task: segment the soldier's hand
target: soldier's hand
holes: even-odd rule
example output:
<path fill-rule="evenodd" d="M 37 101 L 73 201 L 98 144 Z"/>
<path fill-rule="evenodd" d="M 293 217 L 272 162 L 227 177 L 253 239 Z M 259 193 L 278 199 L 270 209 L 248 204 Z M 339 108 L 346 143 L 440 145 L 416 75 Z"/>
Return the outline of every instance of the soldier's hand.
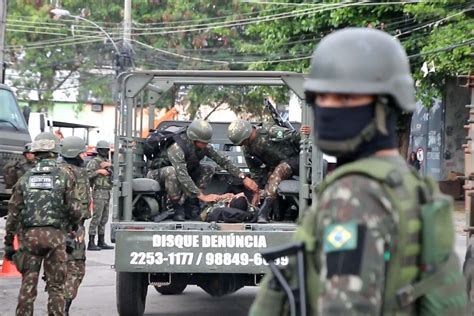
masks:
<path fill-rule="evenodd" d="M 4 252 L 4 256 L 7 260 L 11 261 L 13 260 L 13 256 L 16 252 L 13 246 L 14 245 L 5 245 Z"/>
<path fill-rule="evenodd" d="M 243 179 L 243 183 L 245 187 L 253 192 L 258 192 L 259 189 L 257 183 L 255 181 L 248 177 L 247 177 Z"/>
<path fill-rule="evenodd" d="M 108 176 L 109 174 L 109 172 L 105 169 L 100 169 L 96 170 L 96 173 L 104 176 Z"/>
<path fill-rule="evenodd" d="M 258 192 L 255 192 L 253 196 L 251 201 L 251 205 L 256 206 L 259 204 L 260 200 L 260 191 L 256 191 Z"/>
<path fill-rule="evenodd" d="M 236 196 L 232 193 L 227 193 L 220 195 L 220 199 L 219 200 L 227 199 L 235 197 Z"/>
<path fill-rule="evenodd" d="M 220 195 L 215 194 L 211 194 L 205 195 L 201 193 L 201 194 L 198 195 L 197 198 L 202 201 L 208 203 L 212 203 L 218 201 L 220 197 Z"/>
<path fill-rule="evenodd" d="M 307 125 L 303 125 L 300 130 L 300 132 L 304 135 L 309 136 L 311 133 L 311 126 Z"/>
<path fill-rule="evenodd" d="M 104 169 L 108 167 L 111 167 L 112 165 L 112 163 L 105 161 L 104 161 L 100 163 L 100 167 Z"/>

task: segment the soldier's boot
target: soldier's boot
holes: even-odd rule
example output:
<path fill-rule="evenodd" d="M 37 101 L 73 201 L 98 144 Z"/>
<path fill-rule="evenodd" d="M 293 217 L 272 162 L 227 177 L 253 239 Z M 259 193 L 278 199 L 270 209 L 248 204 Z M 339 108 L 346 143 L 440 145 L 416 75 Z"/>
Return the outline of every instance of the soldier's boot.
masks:
<path fill-rule="evenodd" d="M 65 302 L 65 316 L 69 316 L 69 310 L 72 303 L 72 300 L 68 299 L 66 299 Z"/>
<path fill-rule="evenodd" d="M 88 245 L 87 250 L 92 251 L 100 251 L 101 249 L 100 247 L 95 244 L 95 235 L 89 235 L 89 241 Z"/>
<path fill-rule="evenodd" d="M 185 221 L 185 213 L 183 205 L 182 205 L 177 202 L 173 202 L 172 205 L 172 207 L 174 211 L 173 220 L 176 221 Z"/>
<path fill-rule="evenodd" d="M 114 249 L 114 246 L 111 246 L 105 243 L 105 241 L 104 234 L 99 234 L 98 237 L 98 247 L 100 247 L 100 249 L 109 250 Z"/>
<path fill-rule="evenodd" d="M 274 200 L 273 198 L 266 197 L 268 198 L 265 198 L 260 209 L 257 220 L 257 223 L 268 223 L 268 220 L 269 214 L 272 209 L 272 208 Z"/>
<path fill-rule="evenodd" d="M 196 197 L 191 197 L 187 199 L 186 199 L 184 204 L 185 212 L 185 218 L 189 220 L 198 220 L 200 213 L 201 209 L 199 199 Z"/>

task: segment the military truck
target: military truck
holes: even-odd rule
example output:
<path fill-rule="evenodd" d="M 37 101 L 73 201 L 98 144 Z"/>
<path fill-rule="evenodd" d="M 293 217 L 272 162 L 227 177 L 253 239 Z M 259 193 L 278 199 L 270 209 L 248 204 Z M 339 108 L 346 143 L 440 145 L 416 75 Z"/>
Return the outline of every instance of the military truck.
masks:
<path fill-rule="evenodd" d="M 11 188 L 7 188 L 6 185 L 4 175 L 4 167 L 8 164 L 22 159 L 22 153 L 25 145 L 31 141 L 27 126 L 24 118 L 21 112 L 14 94 L 12 90 L 6 85 L 0 83 L 0 217 L 7 215 L 7 204 L 11 194 Z"/>
<path fill-rule="evenodd" d="M 267 224 L 248 223 L 236 224 L 190 221 L 183 222 L 165 221 L 159 222 L 147 221 L 143 214 L 154 215 L 164 211 L 162 200 L 164 193 L 156 181 L 145 178 L 147 162 L 143 153 L 144 139 L 140 136 L 144 124 L 153 129 L 155 103 L 162 94 L 174 86 L 185 85 L 217 85 L 286 86 L 303 101 L 303 75 L 290 72 L 220 71 L 140 71 L 121 74 L 118 81 L 120 85 L 120 102 L 116 109 L 115 127 L 116 131 L 114 161 L 113 198 L 113 222 L 111 226 L 111 240 L 116 244 L 115 259 L 117 308 L 120 315 L 143 315 L 148 288 L 153 285 L 160 294 L 181 294 L 189 283 L 197 285 L 212 296 L 220 296 L 234 292 L 244 286 L 257 286 L 268 268 L 260 253 L 264 249 L 287 243 L 296 227 L 294 222 L 274 222 Z M 296 210 L 300 219 L 310 202 L 312 189 L 322 180 L 323 165 L 322 154 L 311 145 L 311 138 L 302 139 L 300 155 L 300 178 L 283 181 L 279 188 L 280 206 L 285 205 Z M 212 123 L 214 131 L 212 144 L 246 171 L 242 152 L 233 146 L 227 136 L 228 123 Z M 216 174 L 208 190 L 218 193 L 228 192 L 233 188 L 242 188 L 242 184 L 222 170 Z M 186 127 L 187 122 L 163 122 L 158 128 Z M 304 106 L 302 113 L 302 124 L 309 124 L 312 120 L 310 111 Z M 288 258 L 282 258 L 276 262 L 281 266 L 288 264 Z M 143 114 L 146 106 L 149 114 L 148 122 L 144 121 Z"/>

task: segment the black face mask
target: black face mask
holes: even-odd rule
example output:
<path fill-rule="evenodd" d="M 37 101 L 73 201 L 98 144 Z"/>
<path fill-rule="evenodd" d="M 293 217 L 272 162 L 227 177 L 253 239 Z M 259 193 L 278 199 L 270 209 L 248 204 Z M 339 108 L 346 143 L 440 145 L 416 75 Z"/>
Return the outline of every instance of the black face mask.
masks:
<path fill-rule="evenodd" d="M 98 155 L 104 158 L 108 158 L 109 156 L 109 149 L 106 149 L 101 148 L 97 149 L 97 151 Z"/>
<path fill-rule="evenodd" d="M 367 132 L 371 125 L 375 124 L 375 104 L 369 104 L 361 106 L 345 108 L 327 108 L 313 105 L 315 130 L 317 138 L 318 147 L 325 153 L 337 157 L 338 165 L 350 162 L 366 157 L 370 156 L 379 150 L 396 148 L 396 134 L 395 130 L 396 122 L 396 116 L 394 112 L 389 110 L 386 119 L 387 136 L 374 128 L 370 136 L 366 136 L 358 145 L 352 148 L 347 148 L 334 150 L 331 145 L 345 143 L 349 143 L 362 134 Z"/>
<path fill-rule="evenodd" d="M 69 164 L 76 165 L 74 166 L 79 166 L 79 167 L 83 165 L 84 161 L 80 156 L 78 156 L 74 158 L 69 158 L 63 157 L 64 161 Z"/>

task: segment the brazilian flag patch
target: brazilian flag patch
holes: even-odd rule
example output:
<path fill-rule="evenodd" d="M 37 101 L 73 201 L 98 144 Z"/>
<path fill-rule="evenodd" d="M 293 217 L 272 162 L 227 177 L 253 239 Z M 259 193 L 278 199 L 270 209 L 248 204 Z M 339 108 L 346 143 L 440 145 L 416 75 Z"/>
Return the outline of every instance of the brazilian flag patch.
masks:
<path fill-rule="evenodd" d="M 356 248 L 357 244 L 357 222 L 348 222 L 346 223 L 341 223 L 329 225 L 324 229 L 324 237 L 323 251 L 326 253 L 337 251 L 352 250 Z"/>

